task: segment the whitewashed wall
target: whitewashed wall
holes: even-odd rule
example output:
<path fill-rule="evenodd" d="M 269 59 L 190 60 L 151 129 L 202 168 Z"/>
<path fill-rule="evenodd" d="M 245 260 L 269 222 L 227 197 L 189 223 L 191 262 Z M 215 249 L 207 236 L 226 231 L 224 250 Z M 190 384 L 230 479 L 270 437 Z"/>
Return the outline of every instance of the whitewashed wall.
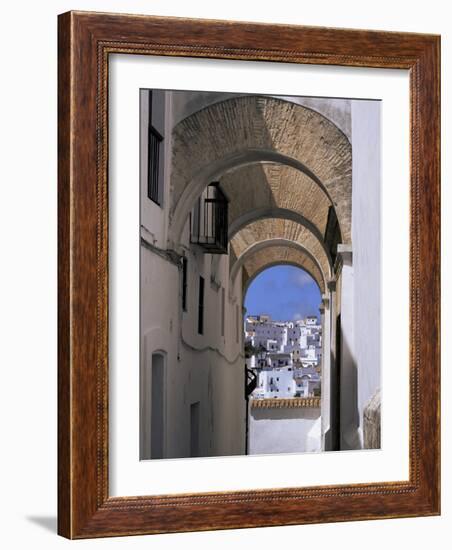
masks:
<path fill-rule="evenodd" d="M 320 408 L 297 407 L 299 408 L 250 408 L 248 440 L 249 444 L 249 454 L 297 453 L 298 452 L 321 452 L 321 425 Z"/>
<path fill-rule="evenodd" d="M 358 434 L 362 444 L 362 429 L 363 409 L 370 398 L 380 386 L 381 336 L 380 328 L 381 274 L 380 197 L 381 193 L 380 170 L 380 115 L 381 103 L 377 101 L 352 101 L 352 143 L 353 157 L 352 230 L 354 285 L 354 358 L 357 366 L 356 385 L 352 392 L 350 405 L 356 408 L 359 418 Z"/>

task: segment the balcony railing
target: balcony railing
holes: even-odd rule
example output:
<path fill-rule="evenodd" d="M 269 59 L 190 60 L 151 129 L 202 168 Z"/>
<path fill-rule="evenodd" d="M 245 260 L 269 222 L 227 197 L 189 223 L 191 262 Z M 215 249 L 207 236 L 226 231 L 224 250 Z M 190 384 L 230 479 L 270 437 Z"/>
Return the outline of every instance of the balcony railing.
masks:
<path fill-rule="evenodd" d="M 190 242 L 199 245 L 204 249 L 206 253 L 217 254 L 227 254 L 228 250 L 228 200 L 222 191 L 218 182 L 213 182 L 206 188 L 204 192 L 198 200 L 191 214 L 191 233 Z"/>

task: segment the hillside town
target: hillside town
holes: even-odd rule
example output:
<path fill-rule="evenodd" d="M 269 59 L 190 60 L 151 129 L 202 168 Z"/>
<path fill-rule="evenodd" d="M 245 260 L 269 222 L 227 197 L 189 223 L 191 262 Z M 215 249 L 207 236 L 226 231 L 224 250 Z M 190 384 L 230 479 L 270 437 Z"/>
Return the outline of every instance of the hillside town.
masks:
<path fill-rule="evenodd" d="M 245 322 L 245 346 L 247 358 L 247 367 L 256 374 L 256 387 L 250 396 L 251 399 L 307 397 L 319 397 L 321 389 L 322 329 L 316 316 L 311 316 L 295 321 L 273 321 L 269 315 L 247 316 Z"/>

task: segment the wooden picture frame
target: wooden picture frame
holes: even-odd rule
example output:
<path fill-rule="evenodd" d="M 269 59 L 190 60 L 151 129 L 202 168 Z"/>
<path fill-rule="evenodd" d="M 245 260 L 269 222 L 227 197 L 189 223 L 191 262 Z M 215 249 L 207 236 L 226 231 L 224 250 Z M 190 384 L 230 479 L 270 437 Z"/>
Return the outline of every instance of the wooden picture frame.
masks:
<path fill-rule="evenodd" d="M 435 515 L 440 513 L 440 125 L 440 37 L 432 35 L 247 23 L 83 12 L 70 12 L 59 16 L 58 109 L 59 124 L 58 131 L 58 290 L 59 294 L 58 339 L 58 533 L 69 538 L 80 538 L 251 527 Z M 279 489 L 137 497 L 110 497 L 108 489 L 108 162 L 108 60 L 112 53 L 215 58 L 361 67 L 408 69 L 410 74 L 411 140 L 410 225 L 410 477 L 408 481 Z"/>

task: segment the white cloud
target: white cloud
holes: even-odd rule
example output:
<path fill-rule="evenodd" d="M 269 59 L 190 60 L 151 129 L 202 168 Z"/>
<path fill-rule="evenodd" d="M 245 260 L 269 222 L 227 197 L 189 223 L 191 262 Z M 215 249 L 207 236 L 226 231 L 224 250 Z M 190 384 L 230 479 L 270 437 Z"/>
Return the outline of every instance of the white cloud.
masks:
<path fill-rule="evenodd" d="M 299 269 L 295 272 L 294 272 L 291 278 L 292 282 L 301 287 L 307 286 L 308 285 L 312 283 L 313 281 L 312 277 L 306 272 L 300 269 Z"/>

